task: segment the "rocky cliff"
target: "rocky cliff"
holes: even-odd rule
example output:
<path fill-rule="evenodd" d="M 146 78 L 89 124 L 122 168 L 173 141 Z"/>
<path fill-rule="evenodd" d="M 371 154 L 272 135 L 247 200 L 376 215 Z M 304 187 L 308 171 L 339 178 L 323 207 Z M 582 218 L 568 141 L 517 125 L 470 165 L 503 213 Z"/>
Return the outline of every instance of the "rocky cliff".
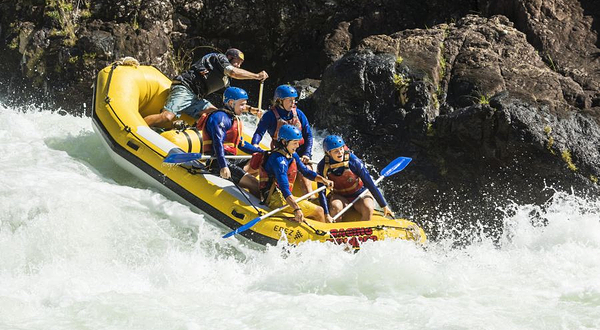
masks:
<path fill-rule="evenodd" d="M 598 34 L 600 4 L 592 0 L 533 0 L 383 1 L 339 0 L 280 2 L 269 0 L 258 1 L 100 0 L 20 0 L 0 3 L 0 48 L 0 97 L 7 102 L 48 101 L 70 112 L 88 114 L 94 72 L 121 56 L 134 56 L 143 63 L 154 65 L 170 77 L 207 52 L 234 46 L 244 50 L 247 57 L 244 67 L 254 72 L 265 68 L 270 75 L 266 88 L 267 95 L 280 83 L 292 82 L 306 94 L 300 105 L 317 127 L 344 135 L 355 152 L 379 168 L 400 154 L 415 158 L 411 166 L 384 185 L 394 208 L 414 217 L 435 235 L 447 218 L 461 226 L 482 224 L 492 232 L 501 226 L 500 220 L 510 202 L 543 204 L 557 188 L 597 198 L 600 170 L 600 55 Z M 239 82 L 251 92 L 251 102 L 256 99 L 256 82 Z"/>

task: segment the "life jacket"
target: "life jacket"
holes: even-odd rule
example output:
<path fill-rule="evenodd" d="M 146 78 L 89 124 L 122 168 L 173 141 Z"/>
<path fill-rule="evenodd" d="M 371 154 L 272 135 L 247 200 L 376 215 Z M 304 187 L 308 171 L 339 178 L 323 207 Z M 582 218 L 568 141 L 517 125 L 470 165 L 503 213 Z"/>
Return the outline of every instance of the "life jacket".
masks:
<path fill-rule="evenodd" d="M 226 131 L 225 139 L 223 142 L 224 149 L 227 154 L 233 155 L 237 155 L 237 147 L 241 140 L 242 134 L 242 125 L 238 117 L 232 112 L 226 109 L 211 109 L 203 112 L 198 121 L 196 126 L 198 130 L 202 131 L 202 153 L 207 154 L 213 154 L 213 143 L 209 134 L 205 130 L 208 119 L 211 115 L 218 111 L 222 111 L 233 117 L 232 118 L 232 124 L 229 130 Z"/>
<path fill-rule="evenodd" d="M 362 189 L 364 185 L 360 177 L 350 170 L 349 165 L 350 151 L 345 149 L 343 159 L 341 162 L 331 163 L 331 157 L 326 154 L 324 158 L 325 159 L 323 172 L 325 177 L 334 182 L 333 194 L 334 193 L 344 196 L 350 196 Z M 335 173 L 339 173 L 339 168 L 343 168 L 342 173 L 338 175 Z"/>
<path fill-rule="evenodd" d="M 275 179 L 274 175 L 270 175 L 265 168 L 267 162 L 269 158 L 273 153 L 277 152 L 283 155 L 287 158 L 287 151 L 280 148 L 260 154 L 262 157 L 262 161 L 259 168 L 259 187 L 261 194 L 262 198 L 262 202 L 267 203 L 276 187 L 278 189 L 278 185 Z M 293 186 L 296 179 L 298 171 L 296 161 L 292 156 L 292 160 L 288 167 L 287 175 L 289 186 L 291 192 L 293 190 Z"/>
<path fill-rule="evenodd" d="M 272 141 L 278 140 L 278 133 L 280 129 L 283 125 L 288 124 L 295 126 L 302 132 L 302 125 L 297 113 L 297 108 L 295 104 L 291 110 L 292 114 L 292 118 L 288 120 L 282 119 L 279 114 L 276 106 L 271 107 L 271 111 L 274 113 L 276 120 L 277 124 Z M 304 145 L 304 137 L 300 141 L 300 145 Z M 273 149 L 273 141 L 271 146 Z"/>

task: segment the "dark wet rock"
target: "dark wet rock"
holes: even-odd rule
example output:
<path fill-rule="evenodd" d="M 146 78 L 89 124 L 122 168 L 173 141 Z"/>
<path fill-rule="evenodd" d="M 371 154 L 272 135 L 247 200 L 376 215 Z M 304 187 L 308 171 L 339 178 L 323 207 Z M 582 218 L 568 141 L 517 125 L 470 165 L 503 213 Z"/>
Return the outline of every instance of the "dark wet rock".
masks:
<path fill-rule="evenodd" d="M 599 191 L 597 181 L 600 174 L 600 130 L 596 121 L 596 111 L 586 99 L 589 91 L 570 76 L 565 76 L 549 67 L 523 34 L 504 16 L 491 17 L 467 16 L 453 24 L 445 24 L 426 29 L 405 30 L 388 36 L 377 35 L 366 38 L 354 49 L 332 64 L 325 72 L 319 89 L 301 104 L 317 123 L 347 137 L 354 151 L 370 160 L 380 168 L 399 155 L 410 156 L 415 160 L 404 173 L 389 180 L 387 191 L 395 205 L 420 218 L 437 217 L 441 214 L 453 214 L 458 221 L 473 223 L 485 218 L 490 231 L 501 228 L 502 223 L 493 221 L 504 217 L 503 208 L 510 202 L 541 204 L 553 194 L 553 189 L 573 191 L 586 196 L 598 196 Z"/>
<path fill-rule="evenodd" d="M 473 9 L 472 0 L 461 0 L 448 4 L 426 3 L 419 1 L 400 2 L 390 1 L 358 2 L 351 0 L 286 2 L 269 0 L 263 1 L 215 1 L 152 0 L 148 1 L 119 0 L 83 1 L 65 0 L 49 2 L 16 0 L 0 2 L 0 39 L 4 40 L 0 54 L 0 68 L 6 68 L 0 76 L 0 94 L 18 96 L 24 84 L 45 93 L 34 93 L 42 100 L 57 103 L 71 112 L 80 112 L 84 95 L 90 98 L 91 88 L 74 82 L 93 80 L 95 71 L 109 64 L 122 54 L 137 57 L 143 63 L 155 65 L 170 77 L 207 52 L 223 51 L 232 45 L 241 49 L 248 55 L 243 67 L 252 71 L 267 70 L 271 76 L 264 89 L 272 91 L 277 85 L 307 78 L 319 80 L 325 68 L 370 35 L 391 33 L 408 28 L 431 26 L 441 22 L 457 19 Z M 31 22 L 36 34 L 45 33 L 49 44 L 36 57 L 14 45 L 26 43 L 32 49 L 31 37 L 20 35 L 28 31 L 25 22 Z M 255 86 L 241 81 L 240 86 L 250 90 Z M 13 73 L 16 67 L 26 67 L 25 73 Z M 168 51 L 163 53 L 164 44 L 168 46 Z M 110 33 L 112 37 L 102 36 L 105 32 Z M 80 37 L 88 38 L 81 43 Z"/>

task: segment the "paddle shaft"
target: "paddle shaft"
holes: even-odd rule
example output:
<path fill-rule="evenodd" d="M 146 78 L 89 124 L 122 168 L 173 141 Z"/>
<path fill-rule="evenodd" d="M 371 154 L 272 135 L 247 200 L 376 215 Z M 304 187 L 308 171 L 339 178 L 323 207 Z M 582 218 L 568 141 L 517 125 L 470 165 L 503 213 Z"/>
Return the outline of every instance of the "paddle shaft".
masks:
<path fill-rule="evenodd" d="M 225 155 L 224 158 L 229 159 L 249 159 L 253 156 L 251 155 Z M 216 156 L 208 155 L 204 155 L 200 158 L 199 158 L 200 160 L 213 159 L 217 159 L 217 157 Z"/>
<path fill-rule="evenodd" d="M 162 162 L 171 163 L 183 163 L 196 160 L 201 160 L 214 159 L 217 157 L 213 155 L 204 155 L 201 153 L 180 153 L 178 154 L 172 154 L 166 157 Z M 250 159 L 252 155 L 225 155 L 225 159 Z"/>
<path fill-rule="evenodd" d="M 367 189 L 361 193 L 361 194 L 345 207 L 337 214 L 333 217 L 333 220 L 336 220 L 349 209 L 355 204 L 358 200 L 363 198 L 369 190 Z M 385 178 L 385 176 L 380 176 L 375 182 L 374 180 L 375 186 Z"/>
<path fill-rule="evenodd" d="M 312 195 L 326 189 L 326 186 L 323 186 L 298 198 L 295 200 L 297 203 L 308 198 Z M 291 206 L 288 204 L 286 204 L 282 206 L 260 217 L 262 221 L 265 218 L 277 213 Z"/>
<path fill-rule="evenodd" d="M 262 100 L 264 84 L 264 81 L 261 81 L 260 84 L 259 91 L 258 108 L 260 112 L 262 109 Z"/>
<path fill-rule="evenodd" d="M 276 209 L 271 211 L 266 214 L 252 220 L 246 224 L 224 235 L 223 238 L 227 238 L 234 235 L 245 231 L 253 226 L 260 221 L 281 211 L 285 209 L 291 205 L 286 204 Z M 326 185 L 319 188 L 300 197 L 295 200 L 297 203 L 308 198 L 312 195 L 326 189 Z"/>

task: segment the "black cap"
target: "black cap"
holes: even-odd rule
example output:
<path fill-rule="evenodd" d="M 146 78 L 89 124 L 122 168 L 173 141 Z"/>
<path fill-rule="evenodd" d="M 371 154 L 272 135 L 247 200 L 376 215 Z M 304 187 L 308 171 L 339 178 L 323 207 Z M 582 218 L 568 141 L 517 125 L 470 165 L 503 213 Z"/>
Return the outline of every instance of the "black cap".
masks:
<path fill-rule="evenodd" d="M 239 49 L 233 48 L 231 48 L 226 51 L 225 55 L 232 58 L 238 58 L 242 60 L 244 60 L 244 54 Z"/>

